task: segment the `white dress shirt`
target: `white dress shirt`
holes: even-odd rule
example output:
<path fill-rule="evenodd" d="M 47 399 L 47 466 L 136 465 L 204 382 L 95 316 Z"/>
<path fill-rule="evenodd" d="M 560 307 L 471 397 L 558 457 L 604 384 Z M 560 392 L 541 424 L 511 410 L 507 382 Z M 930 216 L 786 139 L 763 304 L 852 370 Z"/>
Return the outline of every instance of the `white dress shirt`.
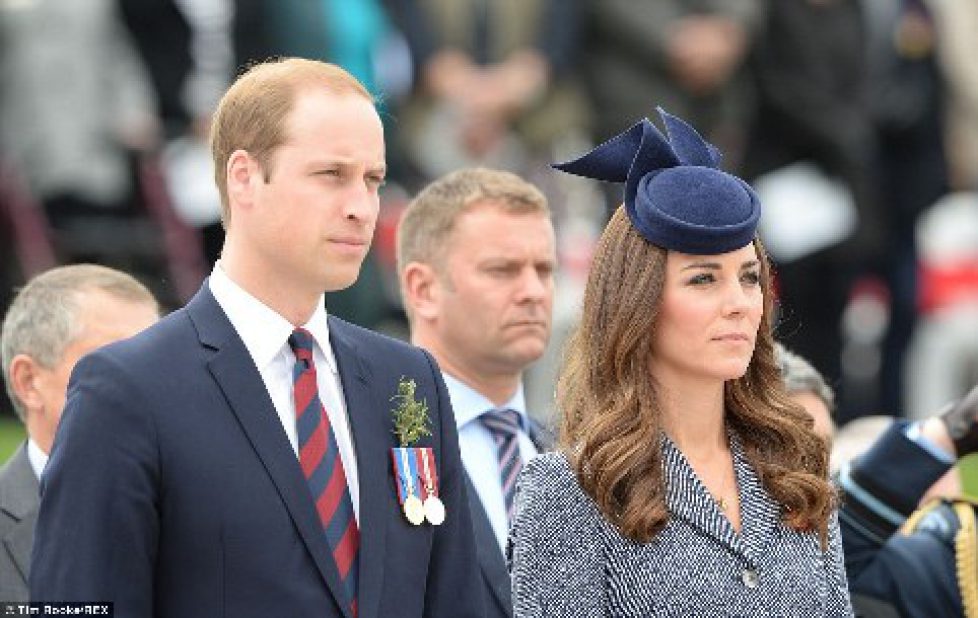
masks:
<path fill-rule="evenodd" d="M 296 359 L 287 341 L 295 327 L 290 322 L 246 291 L 228 277 L 218 261 L 208 281 L 209 288 L 246 347 L 264 383 L 289 442 L 298 459 L 298 446 L 292 372 Z M 356 457 L 340 378 L 329 340 L 328 320 L 323 298 L 320 298 L 313 315 L 303 327 L 315 337 L 313 357 L 317 372 L 317 384 L 320 398 L 326 410 L 339 450 L 344 467 L 355 515 L 359 522 L 359 489 Z"/>
<path fill-rule="evenodd" d="M 443 372 L 444 379 L 455 415 L 459 436 L 459 443 L 463 464 L 474 486 L 487 515 L 500 547 L 504 551 L 509 527 L 498 462 L 497 447 L 492 434 L 478 419 L 481 414 L 497 407 L 487 398 L 456 378 Z M 508 403 L 498 408 L 511 408 L 519 413 L 521 428 L 518 441 L 521 456 L 524 464 L 538 452 L 528 434 L 529 425 L 522 383 Z"/>
<path fill-rule="evenodd" d="M 40 480 L 50 456 L 42 451 L 35 441 L 29 438 L 27 444 L 27 454 L 29 462 L 36 477 Z"/>

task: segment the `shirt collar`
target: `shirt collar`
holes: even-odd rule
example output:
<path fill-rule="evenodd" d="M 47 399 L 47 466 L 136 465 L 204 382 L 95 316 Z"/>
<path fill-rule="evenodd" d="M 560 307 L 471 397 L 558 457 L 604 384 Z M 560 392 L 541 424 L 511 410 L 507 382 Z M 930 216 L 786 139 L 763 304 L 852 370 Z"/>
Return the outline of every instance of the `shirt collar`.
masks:
<path fill-rule="evenodd" d="M 27 445 L 27 456 L 32 469 L 39 482 L 47 464 L 49 457 L 37 444 L 33 439 L 28 438 Z"/>
<path fill-rule="evenodd" d="M 224 311 L 260 370 L 269 365 L 282 350 L 294 328 L 289 321 L 245 290 L 229 277 L 218 260 L 214 267 L 208 282 L 211 292 Z M 303 327 L 313 335 L 332 372 L 336 373 L 336 365 L 329 341 L 329 326 L 323 296 L 321 296 L 311 317 Z"/>
<path fill-rule="evenodd" d="M 465 383 L 444 372 L 442 373 L 450 398 L 458 429 L 473 421 L 477 421 L 479 416 L 490 409 L 513 409 L 518 413 L 522 431 L 529 433 L 529 419 L 527 414 L 523 386 L 521 382 L 511 399 L 501 406 L 494 405 L 492 401 Z"/>

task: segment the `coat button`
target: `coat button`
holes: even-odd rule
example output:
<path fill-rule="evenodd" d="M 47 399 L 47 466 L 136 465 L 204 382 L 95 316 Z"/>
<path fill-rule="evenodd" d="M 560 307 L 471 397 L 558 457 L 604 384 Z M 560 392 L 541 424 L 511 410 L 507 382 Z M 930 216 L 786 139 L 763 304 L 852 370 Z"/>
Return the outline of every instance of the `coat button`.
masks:
<path fill-rule="evenodd" d="M 759 579 L 758 575 L 756 571 L 748 568 L 743 571 L 741 578 L 743 584 L 748 588 L 752 589 L 757 587 L 759 583 Z"/>

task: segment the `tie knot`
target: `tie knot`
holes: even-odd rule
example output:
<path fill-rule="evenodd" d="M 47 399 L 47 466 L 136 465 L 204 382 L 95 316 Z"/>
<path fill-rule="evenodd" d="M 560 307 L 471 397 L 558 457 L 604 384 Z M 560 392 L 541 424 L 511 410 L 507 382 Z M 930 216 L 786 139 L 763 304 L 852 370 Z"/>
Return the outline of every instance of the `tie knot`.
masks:
<path fill-rule="evenodd" d="M 314 339 L 311 333 L 302 328 L 296 328 L 288 338 L 288 342 L 293 352 L 297 359 L 308 362 L 312 359 L 312 352 Z"/>
<path fill-rule="evenodd" d="M 508 436 L 512 436 L 517 435 L 520 429 L 520 420 L 519 413 L 512 409 L 492 409 L 485 412 L 480 416 L 480 420 L 490 431 Z"/>

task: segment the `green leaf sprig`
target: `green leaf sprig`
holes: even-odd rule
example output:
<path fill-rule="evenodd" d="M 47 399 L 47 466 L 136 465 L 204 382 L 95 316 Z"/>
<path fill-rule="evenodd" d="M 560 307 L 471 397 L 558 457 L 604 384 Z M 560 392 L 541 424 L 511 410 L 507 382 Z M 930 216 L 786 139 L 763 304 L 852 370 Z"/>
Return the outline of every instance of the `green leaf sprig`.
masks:
<path fill-rule="evenodd" d="M 397 394 L 392 397 L 391 401 L 397 402 L 397 406 L 393 409 L 394 423 L 394 432 L 398 437 L 399 442 L 402 447 L 406 447 L 424 437 L 431 435 L 430 422 L 426 400 L 419 401 L 415 400 L 416 382 L 412 379 L 408 379 L 402 376 L 397 386 Z"/>

